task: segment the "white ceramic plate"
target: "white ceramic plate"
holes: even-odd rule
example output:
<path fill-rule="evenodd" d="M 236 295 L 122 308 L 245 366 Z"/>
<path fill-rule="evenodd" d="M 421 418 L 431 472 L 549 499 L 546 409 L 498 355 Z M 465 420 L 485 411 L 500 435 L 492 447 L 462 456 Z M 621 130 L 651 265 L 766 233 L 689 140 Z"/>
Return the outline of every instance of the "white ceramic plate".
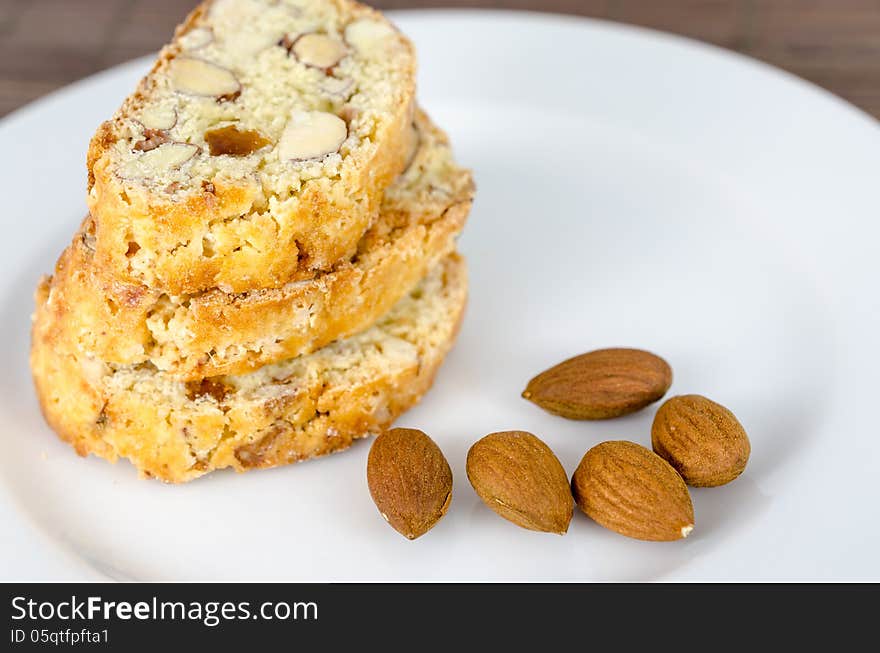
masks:
<path fill-rule="evenodd" d="M 11 116 L 0 125 L 4 249 L 0 270 L 0 356 L 0 580 L 70 579 L 435 580 L 765 580 L 880 579 L 877 471 L 880 461 L 877 413 L 880 309 L 877 260 L 880 148 L 878 123 L 840 100 L 796 78 L 724 51 L 665 35 L 600 22 L 529 14 L 478 12 L 399 13 L 395 17 L 421 50 L 421 101 L 452 135 L 460 159 L 475 169 L 479 196 L 461 247 L 471 262 L 472 300 L 459 343 L 439 375 L 434 391 L 399 423 L 424 429 L 439 442 L 454 468 L 454 499 L 448 516 L 422 540 L 408 542 L 382 522 L 368 495 L 364 471 L 369 442 L 323 460 L 244 475 L 221 472 L 179 488 L 138 480 L 130 464 L 79 458 L 43 424 L 28 376 L 27 355 L 31 292 L 40 274 L 48 271 L 84 214 L 85 152 L 89 135 L 132 88 L 149 63 L 143 59 L 82 81 Z M 578 512 L 565 538 L 520 530 L 483 507 L 467 482 L 463 464 L 469 444 L 490 431 L 525 428 L 546 439 L 571 474 L 585 450 L 602 440 L 628 438 L 647 445 L 654 408 L 613 422 L 577 423 L 547 415 L 518 396 L 531 375 L 570 355 L 614 344 L 643 347 L 663 354 L 676 370 L 672 393 L 703 393 L 734 409 L 750 434 L 754 453 L 745 474 L 728 487 L 693 491 L 697 525 L 690 539 L 672 544 L 642 543 L 605 531 Z"/>

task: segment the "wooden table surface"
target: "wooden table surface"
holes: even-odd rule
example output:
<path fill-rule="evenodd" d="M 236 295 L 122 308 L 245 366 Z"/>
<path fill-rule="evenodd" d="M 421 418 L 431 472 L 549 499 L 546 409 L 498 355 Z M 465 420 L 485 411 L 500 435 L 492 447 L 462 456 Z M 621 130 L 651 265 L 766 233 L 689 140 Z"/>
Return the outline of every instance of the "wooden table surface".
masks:
<path fill-rule="evenodd" d="M 371 3 L 381 8 L 448 7 L 499 7 L 576 14 L 647 26 L 707 41 L 770 62 L 827 88 L 870 113 L 880 118 L 880 0 L 545 0 L 375 0 Z M 54 89 L 89 74 L 156 49 L 168 39 L 174 27 L 197 0 L 0 0 L 0 116 Z"/>

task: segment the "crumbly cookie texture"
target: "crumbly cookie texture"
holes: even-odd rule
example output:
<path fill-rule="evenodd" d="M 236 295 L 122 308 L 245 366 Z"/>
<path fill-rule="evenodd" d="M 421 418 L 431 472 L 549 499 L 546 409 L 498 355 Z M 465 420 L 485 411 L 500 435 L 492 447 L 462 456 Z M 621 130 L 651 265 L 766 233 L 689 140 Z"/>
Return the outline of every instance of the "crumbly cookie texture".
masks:
<path fill-rule="evenodd" d="M 281 288 L 233 294 L 215 290 L 193 295 L 171 296 L 138 284 L 120 283 L 94 263 L 93 224 L 89 219 L 57 264 L 53 284 L 53 303 L 77 329 L 68 336 L 80 351 L 93 352 L 99 359 L 122 366 L 151 362 L 156 368 L 186 380 L 226 374 L 242 374 L 269 363 L 314 351 L 330 342 L 365 329 L 383 315 L 425 275 L 429 269 L 455 249 L 455 239 L 463 227 L 472 202 L 474 186 L 470 172 L 455 164 L 447 138 L 421 111 L 416 117 L 418 143 L 407 169 L 386 192 L 380 218 L 362 239 L 355 257 L 310 280 L 287 284 Z"/>
<path fill-rule="evenodd" d="M 351 255 L 378 213 L 382 192 L 405 167 L 412 136 L 416 66 L 413 45 L 378 12 L 350 0 L 208 0 L 188 17 L 146 78 L 112 118 L 98 129 L 89 148 L 89 209 L 96 222 L 95 243 L 97 263 L 121 279 L 178 295 L 218 288 L 228 293 L 275 287 L 325 271 Z"/>
<path fill-rule="evenodd" d="M 82 352 L 65 340 L 48 279 L 38 289 L 30 362 L 46 421 L 82 455 L 93 453 L 110 460 L 127 457 L 143 475 L 171 482 L 185 482 L 217 469 L 231 467 L 238 471 L 283 465 L 346 448 L 355 439 L 379 432 L 426 393 L 440 364 L 453 343 L 465 307 L 467 291 L 465 262 L 454 253 L 434 268 L 422 282 L 370 329 L 309 354 L 270 365 L 245 375 L 219 377 L 186 383 L 156 370 L 152 365 L 112 366 Z"/>

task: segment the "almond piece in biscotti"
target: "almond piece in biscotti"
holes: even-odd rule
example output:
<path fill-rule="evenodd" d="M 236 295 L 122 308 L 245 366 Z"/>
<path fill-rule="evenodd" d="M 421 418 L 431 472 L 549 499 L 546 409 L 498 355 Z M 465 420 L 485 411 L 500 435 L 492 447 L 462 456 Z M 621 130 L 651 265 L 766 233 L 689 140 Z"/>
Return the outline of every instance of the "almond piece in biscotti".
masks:
<path fill-rule="evenodd" d="M 279 159 L 298 161 L 320 158 L 329 154 L 337 152 L 347 136 L 348 130 L 346 123 L 339 117 L 330 113 L 318 111 L 296 111 L 291 116 L 289 123 L 283 132 L 278 145 Z"/>
<path fill-rule="evenodd" d="M 396 33 L 389 24 L 366 18 L 354 21 L 347 26 L 344 33 L 345 41 L 363 55 L 380 54 L 386 41 Z"/>
<path fill-rule="evenodd" d="M 329 76 L 319 82 L 318 86 L 323 93 L 332 99 L 339 102 L 345 102 L 349 100 L 355 89 L 355 84 L 352 79 L 340 78 Z"/>
<path fill-rule="evenodd" d="M 333 67 L 346 56 L 348 52 L 344 43 L 339 40 L 323 34 L 310 33 L 300 36 L 293 44 L 290 51 L 300 62 L 313 67 L 324 69 Z"/>
<path fill-rule="evenodd" d="M 212 156 L 226 155 L 235 156 L 247 156 L 271 143 L 271 141 L 255 130 L 243 130 L 234 125 L 227 126 L 206 131 L 204 137 Z"/>
<path fill-rule="evenodd" d="M 241 86 L 238 80 L 230 70 L 201 59 L 182 57 L 172 60 L 168 72 L 172 87 L 178 92 L 190 95 L 219 98 L 236 96 L 241 90 Z"/>
<path fill-rule="evenodd" d="M 209 28 L 203 28 L 199 27 L 191 30 L 185 34 L 180 39 L 180 43 L 182 48 L 187 51 L 195 51 L 203 48 L 213 42 L 214 38 L 213 31 Z"/>
<path fill-rule="evenodd" d="M 144 129 L 144 138 L 134 144 L 133 148 L 135 151 L 148 152 L 153 150 L 166 143 L 172 142 L 166 131 L 159 129 Z"/>
<path fill-rule="evenodd" d="M 156 177 L 170 170 L 176 168 L 193 158 L 200 149 L 196 146 L 188 143 L 168 142 L 144 152 L 125 164 L 120 171 L 120 176 L 131 179 Z"/>
<path fill-rule="evenodd" d="M 229 35 L 224 41 L 224 49 L 233 54 L 238 58 L 243 59 L 251 58 L 264 50 L 277 44 L 282 35 L 275 33 L 255 33 L 242 31 Z"/>
<path fill-rule="evenodd" d="M 177 112 L 173 107 L 163 106 L 146 106 L 141 113 L 137 120 L 146 129 L 161 131 L 172 129 L 177 124 Z"/>

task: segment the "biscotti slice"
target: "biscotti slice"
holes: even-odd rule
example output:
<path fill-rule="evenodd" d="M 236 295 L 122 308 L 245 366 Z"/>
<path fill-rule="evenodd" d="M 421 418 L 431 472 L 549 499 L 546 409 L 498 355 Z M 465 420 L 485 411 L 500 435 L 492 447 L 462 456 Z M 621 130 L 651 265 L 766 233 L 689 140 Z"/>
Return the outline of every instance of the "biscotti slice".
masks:
<path fill-rule="evenodd" d="M 356 257 L 311 280 L 287 284 L 280 288 L 231 295 L 215 289 L 201 294 L 172 297 L 141 285 L 120 283 L 95 264 L 90 220 L 57 263 L 53 284 L 53 301 L 59 314 L 72 314 L 71 320 L 58 319 L 58 328 L 77 328 L 66 337 L 81 350 L 92 352 L 101 360 L 124 366 L 146 362 L 185 380 L 225 374 L 241 374 L 269 363 L 314 351 L 332 341 L 366 329 L 408 292 L 435 264 L 455 250 L 455 240 L 464 225 L 473 197 L 473 181 L 469 172 L 455 164 L 446 136 L 420 112 L 416 120 L 420 143 L 407 171 L 386 191 L 380 218 L 362 240 Z"/>
<path fill-rule="evenodd" d="M 51 286 L 45 282 L 38 292 L 30 362 L 44 415 L 51 426 L 82 455 L 93 453 L 113 461 L 125 456 L 146 476 L 173 482 L 185 482 L 216 469 L 231 467 L 239 471 L 282 465 L 346 448 L 355 439 L 379 432 L 428 391 L 437 370 L 453 342 L 465 308 L 467 288 L 464 260 L 453 254 L 433 269 L 426 278 L 371 329 L 306 355 L 270 365 L 245 375 L 220 377 L 189 383 L 178 381 L 148 365 L 115 367 L 86 356 L 56 336 Z"/>
<path fill-rule="evenodd" d="M 410 42 L 376 11 L 349 0 L 216 0 L 203 3 L 190 15 L 134 93 L 92 139 L 89 152 L 89 208 L 96 221 L 96 256 L 99 264 L 124 281 L 140 283 L 175 295 L 217 288 L 230 292 L 274 287 L 327 270 L 354 253 L 358 242 L 377 215 L 382 192 L 404 168 L 411 145 L 415 87 L 415 54 Z"/>

